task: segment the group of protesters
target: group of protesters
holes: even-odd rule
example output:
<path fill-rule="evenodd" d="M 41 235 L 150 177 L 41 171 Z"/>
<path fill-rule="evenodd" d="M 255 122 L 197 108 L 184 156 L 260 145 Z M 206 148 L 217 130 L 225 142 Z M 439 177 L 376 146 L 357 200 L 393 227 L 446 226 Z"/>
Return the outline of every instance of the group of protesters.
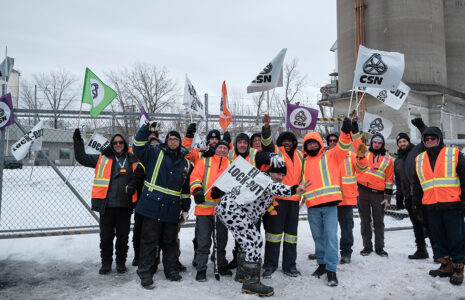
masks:
<path fill-rule="evenodd" d="M 422 133 L 422 142 L 415 147 L 406 133 L 399 133 L 396 139 L 398 148 L 395 159 L 385 148 L 385 138 L 380 134 L 372 135 L 368 147 L 363 143 L 357 117 L 344 118 L 340 131 L 326 135 L 326 146 L 319 132 L 311 132 L 305 135 L 299 148 L 297 136 L 289 131 L 280 133 L 274 144 L 269 115 L 264 115 L 262 130 L 250 136 L 240 132 L 233 139 L 227 131 L 222 134 L 215 129 L 208 132 L 204 146 L 193 147 L 197 124 L 190 124 L 184 137 L 177 131 L 168 131 L 163 142 L 159 139 L 158 124 L 153 121 L 139 128 L 131 148 L 123 135 L 115 134 L 100 156 L 85 154 L 83 140 L 78 128 L 73 135 L 75 155 L 78 162 L 95 170 L 92 192 L 92 209 L 100 213 L 100 245 L 101 261 L 100 274 L 108 274 L 112 271 L 113 253 L 113 241 L 115 237 L 116 272 L 127 273 L 126 265 L 131 216 L 134 211 L 133 245 L 134 255 L 133 266 L 137 266 L 137 273 L 145 289 L 155 288 L 153 278 L 161 259 L 166 279 L 179 282 L 186 268 L 180 261 L 179 230 L 188 217 L 191 205 L 191 195 L 195 203 L 194 257 L 192 264 L 196 269 L 195 279 L 200 282 L 207 281 L 207 267 L 210 256 L 215 262 L 215 276 L 233 276 L 232 269 L 236 269 L 234 280 L 242 283 L 242 292 L 262 296 L 272 296 L 275 289 L 262 283 L 261 278 L 271 278 L 277 269 L 282 242 L 282 272 L 289 277 L 302 276 L 296 265 L 299 210 L 302 204 L 306 205 L 315 252 L 309 254 L 309 259 L 316 259 L 317 267 L 312 275 L 319 278 L 325 274 L 329 286 L 338 286 L 336 273 L 338 264 L 350 264 L 353 250 L 353 207 L 358 206 L 363 244 L 361 256 L 368 256 L 374 251 L 378 256 L 387 257 L 384 242 L 384 215 L 391 202 L 395 180 L 396 208 L 406 208 L 413 225 L 417 250 L 409 259 L 424 259 L 429 257 L 425 241 L 426 236 L 430 239 L 435 261 L 442 263 L 438 269 L 429 271 L 431 276 L 449 277 L 452 284 L 460 285 L 463 280 L 463 265 L 465 258 L 465 226 L 463 214 L 465 210 L 465 157 L 456 147 L 445 147 L 441 130 L 436 127 L 427 127 L 420 118 L 411 121 Z M 245 203 L 238 201 L 238 193 L 223 191 L 214 185 L 215 181 L 239 156 L 269 177 L 271 182 L 258 197 Z M 226 259 L 226 247 L 230 231 L 235 243 L 232 262 Z M 263 222 L 265 244 L 260 230 Z M 371 239 L 374 226 L 374 247 Z M 341 236 L 338 240 L 338 224 Z"/>

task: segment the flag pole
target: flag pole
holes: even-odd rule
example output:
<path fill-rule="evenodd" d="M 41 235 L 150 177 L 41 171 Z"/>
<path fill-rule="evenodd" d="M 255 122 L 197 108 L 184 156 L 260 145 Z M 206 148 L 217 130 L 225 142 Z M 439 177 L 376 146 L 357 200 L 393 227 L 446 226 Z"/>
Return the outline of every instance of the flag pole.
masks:
<path fill-rule="evenodd" d="M 354 86 L 351 93 L 349 108 L 348 109 L 347 116 L 349 115 L 352 103 L 353 96 L 354 92 Z"/>
<path fill-rule="evenodd" d="M 78 123 L 77 128 L 81 127 L 80 126 L 80 121 L 82 109 L 82 101 L 81 101 L 79 114 L 78 117 Z"/>
<path fill-rule="evenodd" d="M 269 90 L 267 90 L 267 113 L 269 116 L 270 112 L 270 108 L 269 95 Z"/>

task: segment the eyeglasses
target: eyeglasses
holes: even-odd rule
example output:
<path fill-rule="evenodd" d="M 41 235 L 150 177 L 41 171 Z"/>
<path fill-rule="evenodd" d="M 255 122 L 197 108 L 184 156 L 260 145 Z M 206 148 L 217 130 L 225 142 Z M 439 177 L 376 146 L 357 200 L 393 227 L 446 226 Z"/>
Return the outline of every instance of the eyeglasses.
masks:
<path fill-rule="evenodd" d="M 431 137 L 425 137 L 424 140 L 427 141 L 433 141 L 437 140 L 437 138 L 433 136 Z"/>
<path fill-rule="evenodd" d="M 177 138 L 168 138 L 168 140 L 166 141 L 171 142 L 179 142 L 179 139 Z"/>
<path fill-rule="evenodd" d="M 336 143 L 339 141 L 336 139 L 329 139 L 329 143 Z"/>
<path fill-rule="evenodd" d="M 113 141 L 113 143 L 111 144 L 116 145 L 120 144 L 123 145 L 124 143 L 124 141 Z"/>

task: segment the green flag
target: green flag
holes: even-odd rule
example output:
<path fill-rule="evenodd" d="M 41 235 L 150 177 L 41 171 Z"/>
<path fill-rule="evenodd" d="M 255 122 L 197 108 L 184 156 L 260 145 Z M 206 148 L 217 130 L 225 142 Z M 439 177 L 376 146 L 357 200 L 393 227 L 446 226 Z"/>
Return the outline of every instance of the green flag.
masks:
<path fill-rule="evenodd" d="M 82 98 L 82 103 L 86 103 L 92 106 L 90 113 L 91 117 L 96 118 L 112 101 L 117 96 L 116 92 L 105 84 L 88 68 L 86 68 Z"/>

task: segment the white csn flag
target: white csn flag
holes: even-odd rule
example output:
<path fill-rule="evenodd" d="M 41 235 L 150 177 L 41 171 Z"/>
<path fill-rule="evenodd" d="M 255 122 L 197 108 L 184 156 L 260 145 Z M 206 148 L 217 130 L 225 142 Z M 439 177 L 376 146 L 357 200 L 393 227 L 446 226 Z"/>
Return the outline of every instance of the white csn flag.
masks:
<path fill-rule="evenodd" d="M 254 201 L 261 195 L 268 185 L 272 182 L 271 178 L 265 175 L 252 165 L 240 156 L 239 155 L 212 185 L 217 187 L 224 192 L 228 193 L 231 192 L 236 196 L 235 201 L 239 204 L 246 204 Z"/>
<path fill-rule="evenodd" d="M 265 91 L 270 90 L 276 87 L 283 87 L 283 72 L 282 67 L 286 52 L 288 48 L 283 48 L 271 62 L 267 64 L 264 68 L 247 87 L 247 93 L 261 92 Z"/>
<path fill-rule="evenodd" d="M 406 99 L 410 91 L 410 87 L 401 81 L 397 89 L 393 90 L 381 89 L 369 87 L 363 88 L 365 87 L 358 87 L 357 90 L 363 92 L 365 92 L 371 95 L 375 98 L 394 109 L 398 111 Z"/>
<path fill-rule="evenodd" d="M 360 45 L 356 65 L 353 84 L 354 87 L 371 87 L 392 90 L 396 90 L 399 85 L 403 75 L 405 65 L 404 58 L 404 54 L 395 52 L 387 52 L 378 50 L 370 49 Z"/>
<path fill-rule="evenodd" d="M 41 150 L 42 146 L 43 134 L 44 134 L 43 129 L 44 122 L 42 120 L 27 133 L 17 142 L 11 146 L 11 152 L 18 161 L 23 159 L 27 154 L 29 150 L 33 151 L 37 151 Z"/>
<path fill-rule="evenodd" d="M 375 114 L 370 114 L 372 113 L 365 112 L 363 123 L 363 130 L 373 135 L 377 133 L 378 133 L 382 134 L 385 139 L 387 139 L 392 131 L 393 125 L 391 121 Z"/>
<path fill-rule="evenodd" d="M 96 132 L 94 132 L 92 136 L 86 141 L 85 146 L 85 152 L 88 154 L 101 154 L 101 150 L 108 146 L 110 142 L 102 135 Z"/>
<path fill-rule="evenodd" d="M 184 97 L 183 101 L 183 105 L 187 108 L 194 114 L 196 114 L 200 116 L 202 120 L 206 119 L 205 115 L 204 106 L 201 100 L 200 100 L 194 87 L 186 74 L 185 83 Z"/>

